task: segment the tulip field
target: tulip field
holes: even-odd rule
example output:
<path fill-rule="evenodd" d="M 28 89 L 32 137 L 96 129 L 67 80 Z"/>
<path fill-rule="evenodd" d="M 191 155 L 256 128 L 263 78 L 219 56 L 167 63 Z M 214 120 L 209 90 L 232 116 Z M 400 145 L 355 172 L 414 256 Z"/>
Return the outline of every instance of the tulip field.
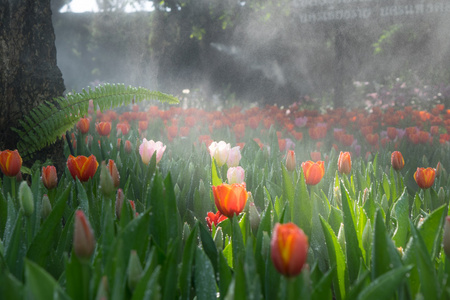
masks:
<path fill-rule="evenodd" d="M 0 299 L 358 299 L 450 299 L 450 219 L 449 215 L 450 179 L 446 170 L 450 165 L 450 110 L 437 103 L 426 109 L 410 106 L 357 109 L 310 110 L 295 104 L 288 107 L 232 107 L 215 110 L 143 102 L 137 105 L 102 111 L 92 105 L 67 136 L 64 152 L 67 162 L 64 170 L 57 170 L 50 160 L 25 168 L 19 151 L 3 149 L 0 153 L 0 166 L 3 173 L 0 190 Z"/>

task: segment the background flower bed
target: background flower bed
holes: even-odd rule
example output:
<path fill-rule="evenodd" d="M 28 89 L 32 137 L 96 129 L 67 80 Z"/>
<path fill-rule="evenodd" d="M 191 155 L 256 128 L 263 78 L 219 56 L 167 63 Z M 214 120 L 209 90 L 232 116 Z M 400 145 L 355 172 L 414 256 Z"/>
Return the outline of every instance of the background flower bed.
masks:
<path fill-rule="evenodd" d="M 264 298 L 269 299 L 299 297 L 318 299 L 340 299 L 393 297 L 409 299 L 421 294 L 427 299 L 446 298 L 449 265 L 441 247 L 445 217 L 448 213 L 448 175 L 450 111 L 438 104 L 425 112 L 411 107 L 379 109 L 331 110 L 324 113 L 314 110 L 302 110 L 295 104 L 285 109 L 273 106 L 243 110 L 237 107 L 216 111 L 172 107 L 165 109 L 155 106 L 144 108 L 135 106 L 129 111 L 99 113 L 91 109 L 88 132 L 82 133 L 83 124 L 73 131 L 71 142 L 76 156 L 93 154 L 99 163 L 113 159 L 120 175 L 119 186 L 126 200 L 120 210 L 116 211 L 116 193 L 105 193 L 105 185 L 101 186 L 100 169 L 86 183 L 73 179 L 68 169 L 64 170 L 56 189 L 47 190 L 40 179 L 41 167 L 30 169 L 34 211 L 26 216 L 18 201 L 16 177 L 3 177 L 0 204 L 1 267 L 2 294 L 7 300 L 25 297 L 88 299 L 105 297 L 118 299 L 165 298 L 244 298 Z M 227 165 L 213 169 L 208 147 L 212 141 L 222 141 L 242 147 L 240 165 L 245 171 L 246 189 L 252 193 L 243 214 L 207 228 L 207 212 L 216 212 L 211 184 L 226 180 Z M 290 221 L 304 230 L 309 242 L 307 264 L 298 277 L 288 279 L 278 274 L 270 258 L 270 241 L 275 224 Z M 93 230 L 97 245 L 91 258 L 83 260 L 73 254 L 75 210 L 82 209 Z M 317 185 L 307 186 L 299 163 L 311 160 L 324 160 L 325 174 Z M 139 150 L 143 138 L 160 141 L 167 146 L 160 161 L 154 156 L 148 165 L 143 163 Z M 436 167 L 440 164 L 433 187 L 421 190 L 412 176 L 418 167 Z M 352 167 L 349 175 L 337 173 L 339 151 L 351 151 Z M 397 172 L 391 166 L 391 152 L 399 150 L 405 158 L 405 167 Z M 288 171 L 285 167 L 287 150 L 295 150 L 296 170 Z M 48 194 L 51 212 L 44 218 L 43 194 Z M 111 122 L 110 133 L 106 123 Z"/>

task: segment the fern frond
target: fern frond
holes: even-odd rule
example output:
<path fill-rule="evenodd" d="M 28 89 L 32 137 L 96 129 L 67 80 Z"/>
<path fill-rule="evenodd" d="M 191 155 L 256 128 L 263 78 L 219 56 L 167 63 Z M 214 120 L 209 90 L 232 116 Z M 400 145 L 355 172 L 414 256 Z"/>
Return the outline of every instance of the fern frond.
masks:
<path fill-rule="evenodd" d="M 146 100 L 155 100 L 171 104 L 175 104 L 179 103 L 178 99 L 170 95 L 155 91 L 151 91 L 141 87 L 136 87 L 126 86 L 122 84 L 106 84 L 93 88 L 83 89 L 81 93 L 75 93 L 69 94 L 65 97 L 54 98 L 53 102 L 45 101 L 31 111 L 25 116 L 23 120 L 19 120 L 21 128 L 12 128 L 20 137 L 17 147 L 22 156 L 32 158 L 35 152 L 53 143 L 75 125 L 81 117 L 88 114 L 89 102 L 92 98 L 95 107 L 99 107 L 101 111 L 103 111 L 121 106 L 139 102 Z"/>

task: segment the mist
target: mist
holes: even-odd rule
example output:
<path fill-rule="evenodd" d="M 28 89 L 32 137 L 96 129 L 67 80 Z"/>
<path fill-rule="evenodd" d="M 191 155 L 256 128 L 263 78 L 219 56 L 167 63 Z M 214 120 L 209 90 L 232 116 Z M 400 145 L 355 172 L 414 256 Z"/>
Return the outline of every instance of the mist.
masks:
<path fill-rule="evenodd" d="M 223 101 L 233 99 L 237 102 L 251 102 L 286 105 L 314 98 L 335 106 L 359 105 L 367 94 L 400 81 L 409 84 L 449 86 L 450 77 L 450 42 L 447 37 L 450 21 L 446 16 L 450 10 L 450 4 L 430 1 L 366 0 L 295 0 L 272 3 L 253 1 L 212 3 L 203 0 L 187 2 L 182 7 L 176 0 L 153 4 L 154 10 L 128 13 L 121 9 L 110 8 L 99 12 L 82 13 L 54 12 L 54 24 L 59 66 L 63 74 L 67 91 L 76 90 L 104 82 L 135 85 L 179 95 L 184 89 L 194 90 L 204 99 L 218 98 Z M 361 93 L 361 81 L 365 89 Z"/>

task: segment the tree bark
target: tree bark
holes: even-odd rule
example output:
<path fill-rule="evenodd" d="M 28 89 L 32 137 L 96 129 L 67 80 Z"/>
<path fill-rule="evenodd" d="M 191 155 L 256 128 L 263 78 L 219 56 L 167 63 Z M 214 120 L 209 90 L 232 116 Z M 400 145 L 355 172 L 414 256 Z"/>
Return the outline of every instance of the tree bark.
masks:
<path fill-rule="evenodd" d="M 52 22 L 51 0 L 0 0 L 0 108 L 0 150 L 15 149 L 20 138 L 10 127 L 21 128 L 18 120 L 22 119 L 34 107 L 46 100 L 50 101 L 56 97 L 62 96 L 65 89 L 62 74 L 56 63 L 55 37 Z M 31 166 L 35 160 L 45 161 L 50 158 L 61 172 L 64 163 L 63 142 L 61 140 L 33 156 L 33 161 L 24 158 L 24 165 Z"/>

